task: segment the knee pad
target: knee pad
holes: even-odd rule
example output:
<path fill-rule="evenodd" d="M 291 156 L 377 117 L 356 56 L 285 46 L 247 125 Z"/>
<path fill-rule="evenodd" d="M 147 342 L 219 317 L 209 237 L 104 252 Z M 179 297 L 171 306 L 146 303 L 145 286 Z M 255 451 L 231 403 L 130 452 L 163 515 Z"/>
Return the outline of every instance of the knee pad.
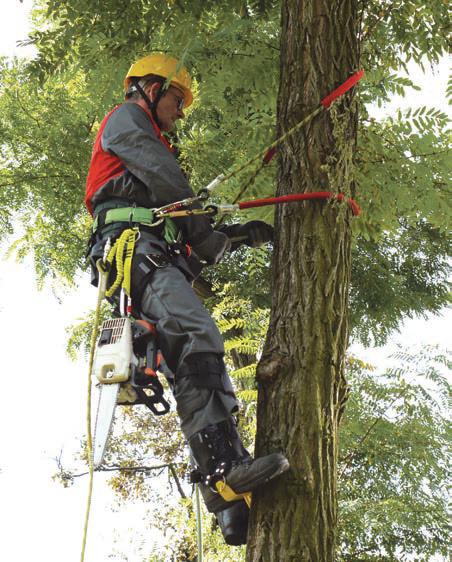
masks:
<path fill-rule="evenodd" d="M 221 355 L 209 353 L 199 353 L 188 357 L 176 372 L 174 394 L 177 404 L 177 410 L 182 422 L 190 418 L 194 413 L 208 408 L 210 413 L 213 417 L 208 419 L 194 431 L 197 431 L 210 423 L 214 423 L 223 419 L 231 412 L 236 411 L 238 407 L 231 381 L 228 376 Z"/>
<path fill-rule="evenodd" d="M 232 386 L 227 375 L 223 359 L 221 355 L 210 353 L 198 353 L 188 356 L 180 367 L 177 372 L 177 378 L 181 378 L 190 377 L 193 385 L 197 388 L 203 388 L 213 390 L 219 390 L 225 392 L 232 391 Z"/>

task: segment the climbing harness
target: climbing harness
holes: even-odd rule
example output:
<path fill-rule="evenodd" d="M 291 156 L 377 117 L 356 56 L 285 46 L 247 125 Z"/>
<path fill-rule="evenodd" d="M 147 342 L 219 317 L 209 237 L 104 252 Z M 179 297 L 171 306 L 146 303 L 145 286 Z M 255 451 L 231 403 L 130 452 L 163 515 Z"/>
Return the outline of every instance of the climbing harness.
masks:
<path fill-rule="evenodd" d="M 95 216 L 92 229 L 92 237 L 100 229 L 113 224 L 118 225 L 123 224 L 129 226 L 121 234 L 102 263 L 98 266 L 110 272 L 114 265 L 116 269 L 116 277 L 104 295 L 109 299 L 120 289 L 119 307 L 121 314 L 126 316 L 132 314 L 132 297 L 131 274 L 132 262 L 135 246 L 140 237 L 140 228 L 148 229 L 152 232 L 161 235 L 168 245 L 170 254 L 181 254 L 190 255 L 191 247 L 179 243 L 179 230 L 170 217 L 163 217 L 157 218 L 153 210 L 141 207 L 119 207 L 121 208 L 105 209 Z M 160 267 L 157 263 L 154 267 Z"/>
<path fill-rule="evenodd" d="M 154 209 L 142 207 L 117 207 L 119 208 L 104 209 L 94 217 L 92 229 L 93 233 L 97 232 L 99 229 L 112 224 L 124 223 L 130 227 L 134 226 L 136 227 L 141 226 L 152 229 L 161 234 L 168 244 L 174 243 L 178 237 L 178 229 L 174 222 L 168 217 L 157 217 Z"/>

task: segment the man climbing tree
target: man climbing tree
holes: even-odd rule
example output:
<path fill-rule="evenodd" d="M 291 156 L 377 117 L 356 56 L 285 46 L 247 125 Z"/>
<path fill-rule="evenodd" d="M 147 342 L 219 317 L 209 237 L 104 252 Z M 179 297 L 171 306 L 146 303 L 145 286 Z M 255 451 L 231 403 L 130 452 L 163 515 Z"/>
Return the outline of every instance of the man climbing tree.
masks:
<path fill-rule="evenodd" d="M 249 533 L 247 557 L 248 561 L 333 561 L 336 527 L 336 487 L 337 431 L 346 393 L 343 371 L 348 334 L 347 311 L 350 271 L 351 214 L 346 205 L 309 202 L 298 206 L 280 206 L 276 212 L 271 321 L 264 352 L 257 371 L 259 390 L 256 446 L 258 455 L 279 448 L 287 453 L 291 468 L 291 472 L 270 487 L 255 494 Z M 282 4 L 281 69 L 278 103 L 278 133 L 281 134 L 303 118 L 328 91 L 359 69 L 357 1 L 284 0 Z M 338 101 L 334 111 L 320 116 L 281 147 L 279 160 L 278 195 L 323 190 L 353 195 L 353 156 L 356 143 L 357 110 L 351 93 Z"/>
<path fill-rule="evenodd" d="M 184 118 L 183 108 L 193 102 L 190 76 L 177 60 L 162 53 L 154 53 L 139 60 L 130 67 L 124 82 L 126 101 L 110 112 L 102 122 L 94 146 L 88 178 L 85 202 L 95 218 L 90 254 L 94 275 L 97 262 L 103 257 L 107 243 L 111 247 L 122 235 L 130 232 L 135 241 L 129 286 L 126 292 L 131 299 L 125 312 L 154 324 L 157 332 L 157 344 L 174 376 L 172 383 L 182 430 L 188 442 L 207 508 L 217 515 L 226 540 L 232 544 L 242 544 L 246 538 L 248 510 L 240 496 L 264 484 L 288 469 L 286 457 L 275 451 L 254 461 L 242 445 L 233 416 L 239 408 L 223 362 L 224 348 L 220 333 L 190 285 L 204 264 L 216 264 L 231 247 L 230 235 L 251 246 L 258 246 L 272 238 L 272 228 L 261 221 L 223 227 L 221 232 L 213 229 L 208 217 L 188 214 L 175 220 L 154 218 L 156 209 L 194 196 L 163 133 L 171 131 L 177 119 Z M 215 488 L 218 483 L 225 483 L 236 496 L 228 497 Z M 121 270 L 122 251 L 116 262 L 116 270 Z M 119 295 L 113 292 L 112 296 L 116 303 Z"/>

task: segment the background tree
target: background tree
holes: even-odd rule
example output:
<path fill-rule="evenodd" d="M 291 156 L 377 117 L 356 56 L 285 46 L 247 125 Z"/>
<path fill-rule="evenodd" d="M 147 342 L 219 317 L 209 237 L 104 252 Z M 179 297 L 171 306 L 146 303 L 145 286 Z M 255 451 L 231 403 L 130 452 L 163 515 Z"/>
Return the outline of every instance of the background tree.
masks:
<path fill-rule="evenodd" d="M 439 555 L 447 557 L 448 551 L 447 483 L 450 478 L 450 424 L 448 420 L 450 401 L 450 386 L 446 380 L 451 366 L 449 355 L 433 347 L 414 351 L 399 351 L 392 359 L 394 366 L 381 373 L 351 357 L 347 366 L 348 381 L 352 390 L 340 432 L 339 481 L 339 531 L 337 559 L 344 562 L 349 560 L 384 561 L 409 560 L 428 561 Z"/>

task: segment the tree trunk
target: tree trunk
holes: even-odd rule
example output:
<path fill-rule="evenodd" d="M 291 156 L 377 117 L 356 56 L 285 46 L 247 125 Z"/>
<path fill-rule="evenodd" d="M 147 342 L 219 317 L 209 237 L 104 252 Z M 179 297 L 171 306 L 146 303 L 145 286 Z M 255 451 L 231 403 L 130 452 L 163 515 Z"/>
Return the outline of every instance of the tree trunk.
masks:
<path fill-rule="evenodd" d="M 307 202 L 277 206 L 275 221 L 276 238 L 273 261 L 271 320 L 263 355 L 257 371 L 259 392 L 256 449 L 257 457 L 277 450 L 285 453 L 291 464 L 291 472 L 254 493 L 248 541 L 247 561 L 332 561 L 334 557 L 337 513 L 336 492 L 337 430 L 346 392 L 343 370 L 348 337 L 347 313 L 350 270 L 351 213 L 345 203 Z M 278 137 L 319 105 L 319 101 L 358 69 L 357 0 L 282 0 L 281 72 L 278 105 Z M 353 195 L 352 157 L 356 145 L 357 109 L 352 92 L 338 100 L 330 112 L 324 112 L 301 131 L 284 143 L 279 152 L 278 195 L 315 191 L 331 191 Z"/>

